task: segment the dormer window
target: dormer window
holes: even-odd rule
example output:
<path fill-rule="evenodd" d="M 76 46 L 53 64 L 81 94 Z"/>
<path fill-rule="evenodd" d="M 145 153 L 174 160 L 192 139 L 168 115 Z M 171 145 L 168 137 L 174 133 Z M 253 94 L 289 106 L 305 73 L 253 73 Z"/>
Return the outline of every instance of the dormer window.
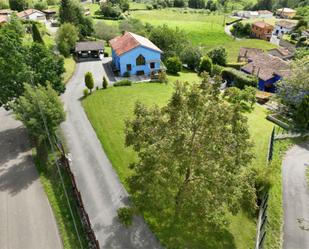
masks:
<path fill-rule="evenodd" d="M 142 65 L 145 65 L 145 57 L 140 54 L 136 59 L 136 65 L 138 66 Z"/>

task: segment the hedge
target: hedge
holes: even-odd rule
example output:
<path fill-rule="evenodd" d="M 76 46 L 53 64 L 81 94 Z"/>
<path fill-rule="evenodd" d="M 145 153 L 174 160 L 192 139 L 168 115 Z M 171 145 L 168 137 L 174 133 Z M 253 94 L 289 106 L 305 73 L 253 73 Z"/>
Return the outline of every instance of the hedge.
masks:
<path fill-rule="evenodd" d="M 246 86 L 258 87 L 257 86 L 258 81 L 257 77 L 250 75 L 240 71 L 233 68 L 224 68 L 221 74 L 223 79 L 227 81 L 228 84 L 231 84 L 241 89 L 242 89 Z"/>
<path fill-rule="evenodd" d="M 132 84 L 133 83 L 129 80 L 122 80 L 120 81 L 119 81 L 113 84 L 114 87 L 125 86 L 131 86 Z"/>
<path fill-rule="evenodd" d="M 247 62 L 238 62 L 234 63 L 227 63 L 226 66 L 228 67 L 232 67 L 232 68 L 240 70 L 241 67 L 247 64 Z"/>

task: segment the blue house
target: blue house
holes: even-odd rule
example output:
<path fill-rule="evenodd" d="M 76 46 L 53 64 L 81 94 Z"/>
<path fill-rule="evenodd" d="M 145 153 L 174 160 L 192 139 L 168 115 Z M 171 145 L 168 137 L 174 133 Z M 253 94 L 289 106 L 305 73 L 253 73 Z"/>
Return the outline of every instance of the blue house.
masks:
<path fill-rule="evenodd" d="M 121 76 L 124 76 L 127 72 L 131 75 L 150 75 L 153 73 L 157 73 L 161 68 L 161 56 L 162 52 L 159 48 L 146 38 L 130 32 L 125 32 L 123 35 L 116 37 L 109 42 L 112 49 L 112 54 L 113 64 L 114 70 L 118 71 Z"/>
<path fill-rule="evenodd" d="M 262 91 L 270 92 L 274 93 L 276 90 L 276 83 L 283 78 L 289 76 L 290 72 L 289 64 L 285 61 L 277 57 L 265 53 L 261 53 L 254 56 L 248 60 L 248 64 L 244 65 L 240 70 L 248 74 L 254 75 L 258 77 L 258 89 Z"/>

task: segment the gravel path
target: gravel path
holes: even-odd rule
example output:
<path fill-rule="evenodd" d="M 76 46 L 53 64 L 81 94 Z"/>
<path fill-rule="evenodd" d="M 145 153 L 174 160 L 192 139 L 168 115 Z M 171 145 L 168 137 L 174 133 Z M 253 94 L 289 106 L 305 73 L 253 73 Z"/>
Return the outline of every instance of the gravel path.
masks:
<path fill-rule="evenodd" d="M 91 61 L 78 63 L 74 75 L 68 83 L 66 92 L 63 96 L 67 113 L 67 120 L 62 126 L 71 155 L 72 163 L 72 169 L 77 179 L 77 184 L 80 190 L 88 213 L 101 247 L 108 249 L 150 249 L 161 248 L 158 242 L 141 217 L 136 218 L 133 225 L 130 229 L 126 229 L 118 222 L 117 215 L 117 209 L 123 206 L 127 203 L 128 195 L 121 183 L 111 164 L 103 150 L 94 130 L 89 122 L 80 101 L 84 87 L 84 74 L 88 71 L 92 72 L 96 85 L 102 86 L 102 77 L 106 74 L 105 70 L 108 59 L 104 58 L 104 67 L 101 61 Z"/>
<path fill-rule="evenodd" d="M 305 144 L 295 146 L 290 150 L 289 150 L 283 162 L 283 204 L 284 208 L 283 247 L 285 249 L 309 249 L 309 187 L 306 181 L 305 174 L 307 168 L 309 164 L 309 141 Z"/>

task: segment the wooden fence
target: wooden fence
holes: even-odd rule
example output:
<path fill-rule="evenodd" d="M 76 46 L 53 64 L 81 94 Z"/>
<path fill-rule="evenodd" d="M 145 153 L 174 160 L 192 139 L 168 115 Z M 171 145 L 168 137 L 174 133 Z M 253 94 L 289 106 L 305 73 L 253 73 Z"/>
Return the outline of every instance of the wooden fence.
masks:
<path fill-rule="evenodd" d="M 71 182 L 73 193 L 75 199 L 77 204 L 77 208 L 82 225 L 88 240 L 88 248 L 91 249 L 100 249 L 100 246 L 98 241 L 92 228 L 92 226 L 88 215 L 85 209 L 81 194 L 78 189 L 75 178 L 70 166 L 70 161 L 66 154 L 63 146 L 59 139 L 58 138 L 56 142 L 56 146 L 61 155 L 60 161 L 62 166 L 63 166 L 69 176 Z"/>
<path fill-rule="evenodd" d="M 256 238 L 255 249 L 263 249 L 263 245 L 265 240 L 266 234 L 267 215 L 268 203 L 269 194 L 267 192 L 263 197 L 260 204 L 258 216 L 257 229 L 257 234 Z M 270 138 L 267 159 L 267 164 L 272 161 L 273 155 L 273 151 L 275 136 L 275 128 L 273 128 Z"/>

